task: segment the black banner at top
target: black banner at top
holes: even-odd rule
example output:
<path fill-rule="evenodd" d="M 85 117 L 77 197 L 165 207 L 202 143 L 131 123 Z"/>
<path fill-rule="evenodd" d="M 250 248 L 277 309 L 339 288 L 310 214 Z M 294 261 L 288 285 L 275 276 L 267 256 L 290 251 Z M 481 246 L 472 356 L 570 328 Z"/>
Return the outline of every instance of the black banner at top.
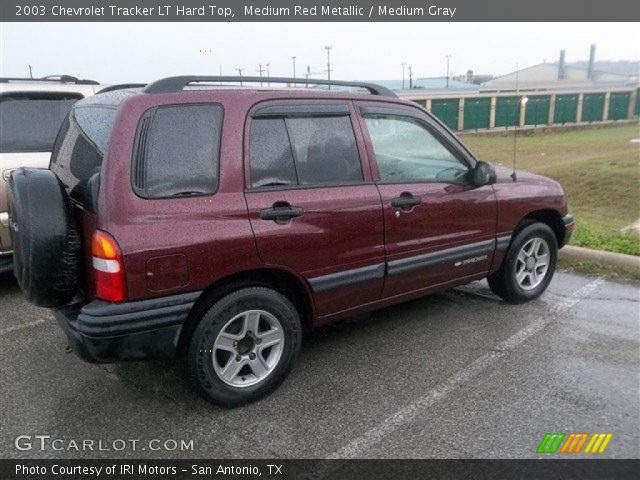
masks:
<path fill-rule="evenodd" d="M 465 22 L 514 21 L 518 22 L 623 21 L 640 21 L 640 2 L 627 0 L 587 0 L 577 1 L 539 0 L 400 0 L 286 0 L 183 0 L 177 3 L 164 0 L 3 0 L 0 6 L 0 19 L 5 22 L 176 22 L 350 22 L 443 22 L 452 21 Z"/>

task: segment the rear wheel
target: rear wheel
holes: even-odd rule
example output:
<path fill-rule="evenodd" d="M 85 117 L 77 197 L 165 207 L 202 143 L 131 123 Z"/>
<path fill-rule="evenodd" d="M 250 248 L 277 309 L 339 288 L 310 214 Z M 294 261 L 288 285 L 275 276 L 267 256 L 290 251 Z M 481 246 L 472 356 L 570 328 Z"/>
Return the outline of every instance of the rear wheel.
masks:
<path fill-rule="evenodd" d="M 500 269 L 488 278 L 489 286 L 494 293 L 510 303 L 522 303 L 539 297 L 547 288 L 554 274 L 557 257 L 557 242 L 554 232 L 545 224 L 537 222 L 524 227 L 513 239 Z"/>
<path fill-rule="evenodd" d="M 227 407 L 238 406 L 260 398 L 278 386 L 287 375 L 300 349 L 301 339 L 301 330 L 298 312 L 288 299 L 273 289 L 262 287 L 251 287 L 238 290 L 217 301 L 203 313 L 190 341 L 187 357 L 187 369 L 192 385 L 214 403 Z"/>

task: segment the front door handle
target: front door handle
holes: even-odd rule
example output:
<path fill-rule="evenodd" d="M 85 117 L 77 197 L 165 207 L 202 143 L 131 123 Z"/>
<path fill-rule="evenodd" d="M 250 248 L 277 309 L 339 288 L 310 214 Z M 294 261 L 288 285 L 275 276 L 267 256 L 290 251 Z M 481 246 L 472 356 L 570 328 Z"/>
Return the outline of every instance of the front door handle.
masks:
<path fill-rule="evenodd" d="M 295 217 L 300 217 L 303 211 L 302 208 L 293 206 L 285 206 L 281 207 L 275 207 L 265 208 L 260 210 L 260 218 L 264 220 L 285 221 Z"/>
<path fill-rule="evenodd" d="M 422 204 L 421 203 L 421 198 L 417 197 L 412 197 L 414 196 L 410 195 L 403 195 L 399 197 L 393 198 L 391 202 L 392 207 L 401 208 L 408 208 Z"/>

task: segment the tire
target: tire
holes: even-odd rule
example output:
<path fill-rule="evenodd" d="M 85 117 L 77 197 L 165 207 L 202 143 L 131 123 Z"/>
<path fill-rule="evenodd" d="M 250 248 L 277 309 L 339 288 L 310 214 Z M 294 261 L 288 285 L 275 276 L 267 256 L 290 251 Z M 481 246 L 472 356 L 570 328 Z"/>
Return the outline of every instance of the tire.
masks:
<path fill-rule="evenodd" d="M 549 226 L 542 223 L 536 222 L 526 226 L 515 235 L 506 254 L 501 267 L 497 272 L 488 277 L 489 286 L 494 293 L 509 303 L 517 304 L 526 302 L 537 298 L 545 291 L 552 279 L 556 266 L 558 246 L 556 236 Z M 545 269 L 545 259 L 544 255 L 547 255 Z"/>
<path fill-rule="evenodd" d="M 9 202 L 10 234 L 14 252 L 14 274 L 24 294 L 31 303 L 44 307 L 58 307 L 69 303 L 76 293 L 78 285 L 80 254 L 80 240 L 67 193 L 55 174 L 49 170 L 28 168 L 20 168 L 11 175 L 9 183 Z"/>
<path fill-rule="evenodd" d="M 235 407 L 257 400 L 273 390 L 282 382 L 290 370 L 301 346 L 301 324 L 299 314 L 291 302 L 277 291 L 263 287 L 249 287 L 236 290 L 212 304 L 201 316 L 189 342 L 186 360 L 187 375 L 193 387 L 211 402 L 224 407 Z M 270 346 L 266 344 L 274 342 L 280 337 L 281 342 Z"/>

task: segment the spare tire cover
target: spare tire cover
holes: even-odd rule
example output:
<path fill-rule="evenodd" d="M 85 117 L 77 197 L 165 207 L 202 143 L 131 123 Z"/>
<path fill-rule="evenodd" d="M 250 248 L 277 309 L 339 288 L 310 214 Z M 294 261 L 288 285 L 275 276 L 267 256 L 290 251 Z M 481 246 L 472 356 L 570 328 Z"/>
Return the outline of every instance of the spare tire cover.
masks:
<path fill-rule="evenodd" d="M 21 288 L 29 301 L 36 305 L 46 307 L 58 307 L 69 303 L 76 293 L 78 285 L 80 254 L 80 241 L 68 196 L 63 186 L 55 174 L 49 170 L 28 168 L 21 168 L 12 173 L 9 183 L 9 210 L 10 234 L 14 250 L 14 274 Z"/>

